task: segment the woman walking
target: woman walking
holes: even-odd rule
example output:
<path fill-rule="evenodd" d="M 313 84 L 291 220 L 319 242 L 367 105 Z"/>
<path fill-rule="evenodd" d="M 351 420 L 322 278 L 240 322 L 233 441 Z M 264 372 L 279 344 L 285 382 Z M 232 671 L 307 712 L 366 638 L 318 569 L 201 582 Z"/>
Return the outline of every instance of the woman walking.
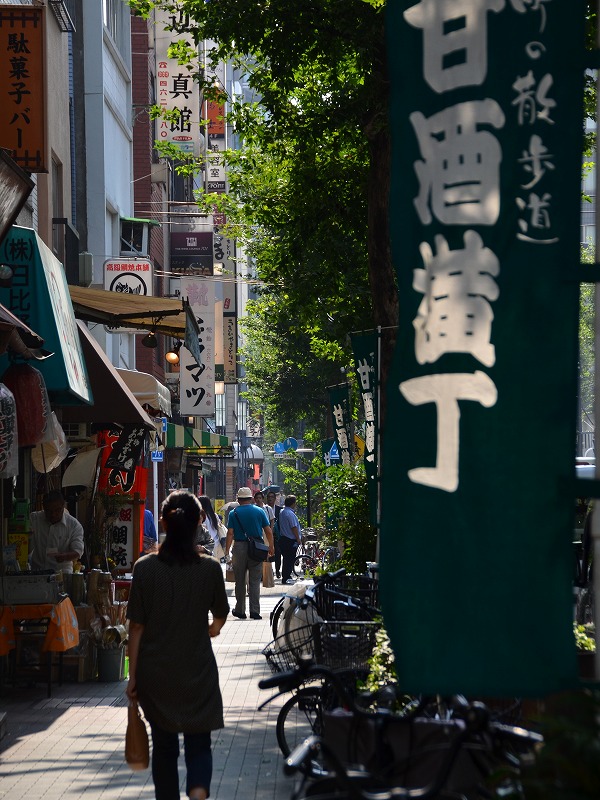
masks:
<path fill-rule="evenodd" d="M 186 793 L 193 800 L 205 800 L 209 796 L 212 771 L 211 731 L 223 727 L 223 712 L 217 666 L 209 639 L 218 635 L 226 620 L 229 608 L 220 564 L 210 557 L 198 554 L 194 543 L 201 510 L 199 502 L 189 491 L 174 491 L 163 502 L 161 512 L 166 538 L 157 553 L 140 558 L 135 564 L 128 606 L 130 675 L 127 693 L 129 698 L 138 700 L 151 727 L 152 737 L 152 771 L 156 800 L 179 800 L 178 758 L 179 754 L 179 733 L 183 733 L 187 774 Z M 209 625 L 209 611 L 213 619 Z"/>
<path fill-rule="evenodd" d="M 204 524 L 210 534 L 214 544 L 213 555 L 219 559 L 224 555 L 224 549 L 227 531 L 220 521 L 208 496 L 203 495 L 198 498 L 206 516 Z"/>

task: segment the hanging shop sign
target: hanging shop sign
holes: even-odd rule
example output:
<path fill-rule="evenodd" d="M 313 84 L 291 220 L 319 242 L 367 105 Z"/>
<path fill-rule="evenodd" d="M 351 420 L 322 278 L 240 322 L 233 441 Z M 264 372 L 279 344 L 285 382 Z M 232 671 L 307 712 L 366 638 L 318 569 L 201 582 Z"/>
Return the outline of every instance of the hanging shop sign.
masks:
<path fill-rule="evenodd" d="M 146 259 L 117 257 L 104 261 L 104 290 L 142 296 L 153 296 L 153 267 L 152 262 Z"/>
<path fill-rule="evenodd" d="M 355 370 L 358 380 L 358 389 L 363 403 L 365 431 L 364 444 L 364 462 L 368 489 L 371 524 L 377 524 L 378 487 L 377 483 L 378 441 L 377 433 L 378 425 L 378 387 L 379 363 L 378 333 L 373 333 L 351 334 L 351 340 L 355 364 Z"/>
<path fill-rule="evenodd" d="M 118 503 L 118 518 L 111 524 L 109 532 L 109 555 L 119 567 L 126 567 L 137 558 L 142 549 L 144 499 L 147 491 L 148 469 L 145 465 L 148 435 L 138 426 L 128 425 L 121 429 L 109 429 L 97 431 L 97 444 L 101 449 L 98 491 L 110 496 L 118 495 L 123 498 L 123 503 Z M 134 517 L 139 514 L 139 542 L 134 535 Z M 137 504 L 133 501 L 136 495 L 139 499 Z"/>
<path fill-rule="evenodd" d="M 329 400 L 332 418 L 335 441 L 337 445 L 342 465 L 350 465 L 353 460 L 353 448 L 352 425 L 348 383 L 336 386 L 328 387 Z"/>
<path fill-rule="evenodd" d="M 214 358 L 215 348 L 215 283 L 210 279 L 187 277 L 181 277 L 181 297 L 187 299 L 198 324 L 199 333 L 197 337 L 200 361 L 185 347 L 180 352 L 180 415 L 185 416 L 212 416 L 215 412 L 215 362 Z"/>
<path fill-rule="evenodd" d="M 573 468 L 577 389 L 578 291 L 585 4 L 507 0 L 406 0 L 387 5 L 393 159 L 390 218 L 400 306 L 396 351 L 388 380 L 384 445 L 381 574 L 383 612 L 394 649 L 399 680 L 406 691 L 527 696 L 554 692 L 573 684 L 577 670 L 572 630 L 572 553 L 573 497 L 568 487 Z M 536 462 L 535 488 L 531 483 L 531 452 Z M 536 625 L 523 624 L 523 609 Z"/>
<path fill-rule="evenodd" d="M 188 67 L 179 64 L 177 59 L 169 56 L 169 47 L 176 41 L 182 41 L 193 50 L 197 49 L 190 31 L 183 25 L 178 26 L 178 31 L 165 29 L 174 25 L 173 15 L 167 11 L 156 8 L 155 40 L 157 71 L 157 104 L 161 109 L 172 114 L 168 119 L 160 117 L 157 121 L 157 137 L 159 141 L 177 145 L 185 153 L 196 157 L 200 155 L 202 138 L 200 127 L 201 120 L 199 87 Z"/>
<path fill-rule="evenodd" d="M 2 147 L 10 151 L 14 162 L 28 172 L 48 172 L 45 134 L 46 130 L 45 91 L 45 59 L 44 34 L 45 8 L 28 6 L 15 6 L 0 5 L 0 139 Z"/>

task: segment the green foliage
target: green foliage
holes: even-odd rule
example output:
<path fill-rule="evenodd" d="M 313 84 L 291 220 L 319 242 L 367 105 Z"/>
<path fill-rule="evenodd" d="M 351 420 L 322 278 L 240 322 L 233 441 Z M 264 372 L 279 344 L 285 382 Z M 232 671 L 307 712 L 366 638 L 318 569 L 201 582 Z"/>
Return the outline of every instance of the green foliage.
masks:
<path fill-rule="evenodd" d="M 395 664 L 395 658 L 387 632 L 383 625 L 376 634 L 376 642 L 371 659 L 369 661 L 369 673 L 365 682 L 365 688 L 369 691 L 374 692 L 381 688 L 398 682 Z"/>
<path fill-rule="evenodd" d="M 318 485 L 322 500 L 321 509 L 326 518 L 337 518 L 337 538 L 343 541 L 344 547 L 340 565 L 345 567 L 350 573 L 362 573 L 365 569 L 366 562 L 375 560 L 376 548 L 376 529 L 370 524 L 366 474 L 363 463 L 359 462 L 350 466 L 335 466 L 327 468 L 327 479 Z"/>
<path fill-rule="evenodd" d="M 361 0 L 301 0 L 248 4 L 246 0 L 221 0 L 218 4 L 184 0 L 151 4 L 142 0 L 131 0 L 135 12 L 147 15 L 152 5 L 174 9 L 173 39 L 177 39 L 178 30 L 191 32 L 196 39 L 210 39 L 217 42 L 207 61 L 230 59 L 258 100 L 246 104 L 229 97 L 229 120 L 240 148 L 226 152 L 229 196 L 197 193 L 199 207 L 211 213 L 215 205 L 228 216 L 226 235 L 236 238 L 247 259 L 237 270 L 259 280 L 260 290 L 244 324 L 247 396 L 252 409 L 263 414 L 267 427 L 289 428 L 298 419 L 315 426 L 326 419 L 326 385 L 339 382 L 339 368 L 349 363 L 348 331 L 374 327 L 369 277 L 367 192 L 370 170 L 369 140 L 376 135 L 388 113 L 379 67 L 384 45 L 381 3 Z M 216 91 L 204 65 L 191 65 L 191 70 L 204 94 Z M 189 173 L 198 164 L 182 158 L 177 171 Z M 175 43 L 171 51 L 184 60 L 189 51 Z"/>
<path fill-rule="evenodd" d="M 542 716 L 540 728 L 544 736 L 544 744 L 532 767 L 523 773 L 522 782 L 526 800 L 596 800 L 600 795 L 600 692 L 595 689 L 563 695 L 552 713 Z"/>
<path fill-rule="evenodd" d="M 596 652 L 596 644 L 592 629 L 588 626 L 575 623 L 573 624 L 576 647 L 578 651 L 585 652 Z"/>

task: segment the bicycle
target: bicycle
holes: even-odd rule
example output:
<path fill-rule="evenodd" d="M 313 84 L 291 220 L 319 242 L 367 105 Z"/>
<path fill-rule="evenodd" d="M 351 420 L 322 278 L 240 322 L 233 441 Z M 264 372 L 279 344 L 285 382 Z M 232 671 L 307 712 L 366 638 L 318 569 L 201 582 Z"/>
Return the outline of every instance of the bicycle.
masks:
<path fill-rule="evenodd" d="M 297 551 L 293 566 L 293 572 L 298 577 L 310 577 L 314 576 L 318 568 L 327 569 L 331 567 L 341 556 L 339 549 L 335 546 L 329 546 L 321 547 L 315 534 L 304 530 L 302 536 L 302 542 Z"/>
<path fill-rule="evenodd" d="M 378 605 L 378 583 L 376 579 L 363 575 L 347 575 L 343 568 L 335 572 L 326 574 L 314 579 L 312 586 L 296 585 L 287 592 L 276 605 L 270 616 L 271 627 L 274 639 L 292 629 L 326 619 L 336 619 L 372 621 L 381 615 Z"/>
<path fill-rule="evenodd" d="M 261 689 L 278 687 L 279 693 L 292 690 L 310 680 L 328 681 L 350 710 L 341 714 L 323 713 L 320 731 L 309 735 L 285 760 L 285 771 L 289 774 L 301 773 L 304 778 L 294 797 L 327 800 L 422 800 L 445 797 L 450 798 L 501 797 L 510 787 L 505 783 L 493 795 L 485 785 L 488 778 L 502 766 L 512 787 L 518 793 L 520 769 L 544 740 L 538 733 L 493 721 L 486 706 L 479 702 L 468 703 L 459 696 L 446 705 L 453 708 L 453 717 L 443 721 L 422 715 L 430 700 L 423 699 L 418 707 L 403 715 L 391 713 L 388 708 L 370 708 L 373 695 L 368 695 L 366 708 L 351 697 L 335 671 L 303 658 L 294 671 L 276 675 L 258 682 Z"/>
<path fill-rule="evenodd" d="M 369 670 L 368 661 L 373 651 L 378 623 L 326 621 L 295 629 L 271 642 L 263 651 L 270 669 L 277 674 L 285 673 L 298 667 L 306 660 L 314 658 L 336 670 L 337 680 L 343 683 L 348 694 L 352 694 L 359 678 L 365 678 Z M 312 682 L 308 679 L 297 684 L 292 695 L 279 710 L 276 726 L 276 737 L 283 756 L 288 756 L 297 744 L 310 734 L 323 732 L 323 711 L 334 709 L 339 703 L 337 694 L 327 682 L 317 681 L 317 685 L 306 685 Z"/>

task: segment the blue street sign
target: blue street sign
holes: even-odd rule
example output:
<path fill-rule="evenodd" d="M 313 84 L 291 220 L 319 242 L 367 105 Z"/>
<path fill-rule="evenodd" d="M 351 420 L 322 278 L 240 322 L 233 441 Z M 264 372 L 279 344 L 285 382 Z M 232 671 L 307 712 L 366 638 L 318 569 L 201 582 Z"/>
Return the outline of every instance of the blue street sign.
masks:
<path fill-rule="evenodd" d="M 282 454 L 284 453 L 286 448 L 282 442 L 276 442 L 274 446 L 274 452 L 277 454 Z"/>
<path fill-rule="evenodd" d="M 151 458 L 152 462 L 162 462 L 164 459 L 164 451 L 160 450 L 153 450 L 155 451 L 151 451 Z"/>
<path fill-rule="evenodd" d="M 286 451 L 291 449 L 292 450 L 298 450 L 298 443 L 296 439 L 292 437 L 288 437 L 283 441 L 283 446 Z"/>
<path fill-rule="evenodd" d="M 167 432 L 167 421 L 168 423 L 167 417 L 163 417 L 161 418 L 162 422 L 162 432 L 165 433 Z"/>
<path fill-rule="evenodd" d="M 333 461 L 334 460 L 340 460 L 340 456 L 339 451 L 337 445 L 338 444 L 334 441 L 331 448 L 329 452 L 330 459 Z"/>

